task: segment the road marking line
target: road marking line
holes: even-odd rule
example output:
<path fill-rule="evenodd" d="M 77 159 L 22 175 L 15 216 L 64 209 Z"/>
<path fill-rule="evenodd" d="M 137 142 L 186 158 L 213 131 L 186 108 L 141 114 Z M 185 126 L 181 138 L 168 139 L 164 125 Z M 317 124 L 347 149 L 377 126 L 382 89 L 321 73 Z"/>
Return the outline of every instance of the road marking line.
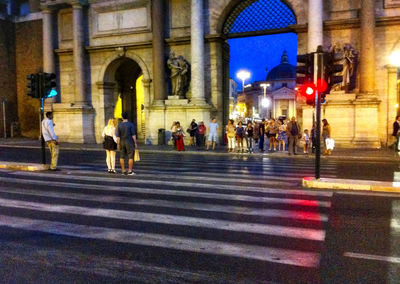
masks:
<path fill-rule="evenodd" d="M 191 252 L 230 256 L 249 259 L 252 259 L 301 267 L 315 268 L 319 266 L 320 258 L 320 253 L 306 252 L 286 249 L 231 243 L 209 240 L 196 239 L 184 237 L 178 237 L 160 234 L 146 233 L 117 229 L 112 229 L 104 227 L 90 226 L 51 221 L 36 220 L 27 218 L 15 217 L 0 215 L 0 226 L 4 226 L 19 229 L 34 231 L 38 231 L 47 233 L 81 238 L 105 240 L 122 243 L 165 248 Z"/>
<path fill-rule="evenodd" d="M 309 200 L 282 198 L 260 197 L 256 197 L 236 194 L 234 195 L 218 193 L 201 192 L 185 190 L 152 189 L 129 186 L 112 186 L 106 185 L 102 186 L 98 185 L 82 183 L 63 182 L 36 180 L 31 180 L 15 178 L 3 178 L 1 179 L 18 183 L 29 184 L 44 185 L 48 187 L 55 186 L 61 186 L 69 188 L 89 189 L 103 191 L 121 191 L 133 193 L 137 193 L 154 194 L 168 196 L 190 197 L 197 198 L 208 198 L 228 201 L 229 200 L 235 201 L 252 202 L 263 204 L 276 204 L 297 205 L 312 208 L 324 207 L 328 209 L 331 205 L 331 203 L 327 201 Z M 69 179 L 69 176 L 65 177 Z"/>
<path fill-rule="evenodd" d="M 98 217 L 141 222 L 148 223 L 154 223 L 183 226 L 203 228 L 218 230 L 224 230 L 234 232 L 241 232 L 258 234 L 262 234 L 268 236 L 275 236 L 307 240 L 320 241 L 324 241 L 325 237 L 325 231 L 316 229 L 307 229 L 274 225 L 270 225 L 219 220 L 217 219 L 192 217 L 163 214 L 108 209 L 94 208 L 56 204 L 52 204 L 14 200 L 0 198 L 0 206 L 4 208 L 13 208 L 33 210 L 45 212 L 68 214 L 74 214 L 84 216 Z"/>
<path fill-rule="evenodd" d="M 393 257 L 376 255 L 366 254 L 350 252 L 345 252 L 344 255 L 346 257 L 362 259 L 371 260 L 383 261 L 386 262 L 400 264 L 400 257 Z"/>
<path fill-rule="evenodd" d="M 122 182 L 126 184 L 141 185 L 146 184 L 144 185 L 150 184 L 160 186 L 181 186 L 189 188 L 195 188 L 199 190 L 204 189 L 208 189 L 213 188 L 217 193 L 220 189 L 224 190 L 241 191 L 251 191 L 263 193 L 274 193 L 283 195 L 287 195 L 320 196 L 326 196 L 330 197 L 333 193 L 329 192 L 328 195 L 313 191 L 301 190 L 286 190 L 260 187 L 244 186 L 229 185 L 219 184 L 217 186 L 212 184 L 197 183 L 183 182 L 168 181 L 150 180 L 141 180 L 135 177 L 131 179 L 126 178 L 104 177 L 99 178 L 99 177 L 94 178 L 90 176 L 77 176 L 58 174 L 48 173 L 50 174 L 42 173 L 18 172 L 13 172 L 12 175 L 23 176 L 31 176 L 47 178 L 58 178 L 71 180 L 86 181 L 92 181 Z M 156 178 L 157 176 L 153 177 Z"/>
<path fill-rule="evenodd" d="M 313 221 L 326 222 L 328 221 L 328 217 L 326 214 L 302 211 L 271 209 L 263 209 L 247 207 L 214 204 L 194 203 L 195 202 L 170 201 L 159 199 L 143 199 L 115 196 L 110 196 L 76 193 L 58 192 L 40 191 L 29 189 L 22 189 L 13 187 L 12 189 L 0 187 L 0 193 L 8 193 L 16 195 L 26 195 L 43 197 L 48 198 L 63 198 L 73 200 L 80 200 L 101 202 L 105 202 L 109 204 L 120 204 L 139 205 L 169 208 L 192 210 L 208 212 L 218 212 L 235 214 L 245 216 L 255 216 L 288 219 Z"/>

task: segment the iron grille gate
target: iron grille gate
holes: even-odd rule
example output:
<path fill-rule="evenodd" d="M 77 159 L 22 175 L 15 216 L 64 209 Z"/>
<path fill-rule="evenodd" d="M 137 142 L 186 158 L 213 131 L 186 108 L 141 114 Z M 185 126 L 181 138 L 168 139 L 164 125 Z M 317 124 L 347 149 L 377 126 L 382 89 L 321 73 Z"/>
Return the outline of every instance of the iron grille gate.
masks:
<path fill-rule="evenodd" d="M 293 12 L 289 6 L 280 0 L 244 0 L 234 8 L 230 15 L 225 22 L 223 30 L 224 35 L 270 30 L 286 28 L 290 25 L 296 25 L 296 18 Z"/>

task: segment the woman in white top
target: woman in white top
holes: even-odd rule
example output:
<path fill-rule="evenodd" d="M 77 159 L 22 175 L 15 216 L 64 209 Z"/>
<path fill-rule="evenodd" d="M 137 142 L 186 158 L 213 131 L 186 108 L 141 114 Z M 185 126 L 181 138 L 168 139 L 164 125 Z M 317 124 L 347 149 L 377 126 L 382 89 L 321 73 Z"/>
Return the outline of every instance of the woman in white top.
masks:
<path fill-rule="evenodd" d="M 103 147 L 106 151 L 106 161 L 108 168 L 108 173 L 116 173 L 115 168 L 115 161 L 117 146 L 117 142 L 116 144 L 117 139 L 115 134 L 116 128 L 116 120 L 114 119 L 109 119 L 108 124 L 104 129 L 102 135 L 104 138 Z"/>

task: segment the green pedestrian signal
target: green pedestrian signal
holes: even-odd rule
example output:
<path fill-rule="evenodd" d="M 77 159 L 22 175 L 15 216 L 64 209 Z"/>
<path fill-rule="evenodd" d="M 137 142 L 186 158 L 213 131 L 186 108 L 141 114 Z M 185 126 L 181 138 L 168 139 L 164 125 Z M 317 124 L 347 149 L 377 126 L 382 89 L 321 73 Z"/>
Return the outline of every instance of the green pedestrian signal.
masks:
<path fill-rule="evenodd" d="M 43 73 L 44 89 L 44 97 L 46 98 L 53 97 L 58 94 L 57 93 L 56 89 L 57 85 L 56 80 L 56 74 L 54 73 Z"/>

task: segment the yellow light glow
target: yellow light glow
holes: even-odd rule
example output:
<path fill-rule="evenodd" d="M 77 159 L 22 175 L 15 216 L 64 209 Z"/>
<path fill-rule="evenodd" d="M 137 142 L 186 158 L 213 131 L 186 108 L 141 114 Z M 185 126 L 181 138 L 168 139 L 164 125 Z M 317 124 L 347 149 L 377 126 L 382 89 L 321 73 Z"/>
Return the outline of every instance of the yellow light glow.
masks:
<path fill-rule="evenodd" d="M 398 108 L 399 106 L 399 104 L 395 104 L 395 108 Z"/>
<path fill-rule="evenodd" d="M 389 58 L 390 62 L 390 64 L 394 65 L 395 66 L 400 67 L 400 51 L 395 51 L 393 52 L 392 52 Z"/>
<path fill-rule="evenodd" d="M 144 91 L 142 82 L 143 76 L 142 74 L 137 80 L 136 83 L 136 100 L 137 118 L 137 122 L 138 132 L 139 134 L 144 127 L 145 120 L 144 111 L 143 109 L 143 112 L 141 107 L 143 103 L 144 106 Z"/>
<path fill-rule="evenodd" d="M 122 101 L 120 96 L 118 96 L 118 99 L 115 106 L 114 111 L 114 118 L 121 118 L 122 120 Z"/>

